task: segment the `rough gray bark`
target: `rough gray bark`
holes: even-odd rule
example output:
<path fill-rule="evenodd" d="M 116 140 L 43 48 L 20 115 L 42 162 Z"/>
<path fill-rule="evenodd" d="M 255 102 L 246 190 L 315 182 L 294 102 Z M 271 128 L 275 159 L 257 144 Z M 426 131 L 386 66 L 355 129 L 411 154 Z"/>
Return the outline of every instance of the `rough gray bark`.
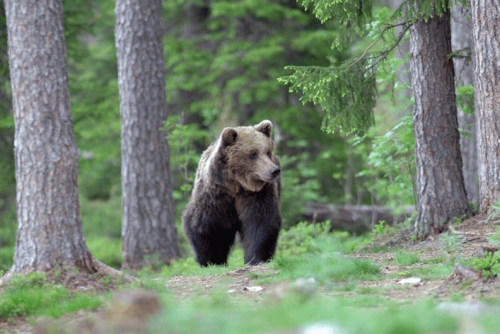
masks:
<path fill-rule="evenodd" d="M 479 164 L 479 200 L 481 213 L 486 213 L 493 204 L 500 199 L 500 76 L 500 70 L 498 62 L 500 58 L 500 19 L 500 3 L 496 1 L 487 1 L 471 0 L 471 15 L 473 38 L 473 53 L 475 96 L 475 114 L 476 118 Z"/>
<path fill-rule="evenodd" d="M 467 202 L 462 171 L 457 115 L 455 100 L 454 69 L 453 64 L 447 57 L 451 52 L 450 12 L 446 11 L 441 17 L 430 18 L 427 22 L 423 20 L 415 22 L 410 29 L 410 66 L 412 74 L 412 87 L 414 95 L 414 109 L 413 113 L 416 148 L 417 180 L 417 210 L 416 227 L 418 235 L 423 238 L 443 230 L 452 218 L 465 214 L 467 210 Z"/>
<path fill-rule="evenodd" d="M 159 131 L 167 117 L 167 110 L 165 92 L 165 76 L 161 18 L 161 0 L 116 0 L 116 43 L 118 62 L 118 71 L 122 125 L 121 135 L 123 212 L 122 229 L 123 251 L 123 268 L 138 269 L 144 264 L 145 255 L 152 255 L 167 263 L 179 254 L 177 239 L 169 162 L 169 148 L 165 137 L 167 133 Z"/>
<path fill-rule="evenodd" d="M 8 33 L 10 71 L 15 120 L 15 152 L 18 228 L 15 249 L 14 264 L 10 272 L 17 273 L 48 270 L 57 264 L 64 263 L 68 266 L 77 267 L 86 272 L 96 272 L 91 255 L 86 246 L 82 231 L 77 185 L 78 156 L 73 134 L 66 64 L 66 51 L 63 27 L 62 0 L 7 0 L 5 3 Z"/>
<path fill-rule="evenodd" d="M 474 203 L 478 203 L 479 199 L 478 166 L 476 126 L 474 115 L 468 115 L 458 108 L 458 117 L 459 127 L 461 131 L 466 131 L 470 133 L 470 138 L 461 135 L 460 143 L 463 165 L 463 172 L 468 201 Z M 453 6 L 452 41 L 452 45 L 453 51 L 471 47 L 472 41 L 472 28 L 469 17 L 471 11 L 460 3 Z M 455 74 L 455 82 L 457 86 L 473 85 L 473 69 L 471 63 L 462 58 L 454 58 Z"/>

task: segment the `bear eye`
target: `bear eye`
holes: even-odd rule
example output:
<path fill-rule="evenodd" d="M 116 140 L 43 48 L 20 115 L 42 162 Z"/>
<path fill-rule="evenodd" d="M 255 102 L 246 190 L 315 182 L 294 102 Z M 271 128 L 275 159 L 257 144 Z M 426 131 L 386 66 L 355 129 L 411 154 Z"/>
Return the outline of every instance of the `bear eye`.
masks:
<path fill-rule="evenodd" d="M 255 153 L 251 153 L 253 154 L 250 154 L 249 158 L 253 160 L 257 158 L 257 154 Z"/>

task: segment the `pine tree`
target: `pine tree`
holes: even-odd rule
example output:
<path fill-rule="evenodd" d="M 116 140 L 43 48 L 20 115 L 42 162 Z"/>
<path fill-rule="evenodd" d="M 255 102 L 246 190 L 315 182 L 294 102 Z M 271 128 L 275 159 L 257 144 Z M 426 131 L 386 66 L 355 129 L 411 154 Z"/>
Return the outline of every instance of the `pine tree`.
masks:
<path fill-rule="evenodd" d="M 15 119 L 15 141 L 17 220 L 18 225 L 13 266 L 10 272 L 1 279 L 7 281 L 16 273 L 24 273 L 49 271 L 55 268 L 74 269 L 87 274 L 109 274 L 116 277 L 120 273 L 93 258 L 86 245 L 83 235 L 77 186 L 78 154 L 74 139 L 67 73 L 66 45 L 64 36 L 62 4 L 62 0 L 50 0 L 43 2 L 32 0 L 13 1 L 7 0 L 5 4 L 8 31 L 10 75 Z"/>
<path fill-rule="evenodd" d="M 485 1 L 471 0 L 471 18 L 473 30 L 473 53 L 475 93 L 474 97 L 477 126 L 478 154 L 480 163 L 479 174 L 479 200 L 481 213 L 486 214 L 491 207 L 500 200 L 500 140 L 500 126 L 498 120 L 500 113 L 500 106 L 499 102 L 500 90 L 498 60 L 500 56 L 500 37 L 498 33 L 500 26 L 500 4 L 496 1 Z"/>
<path fill-rule="evenodd" d="M 427 20 L 416 20 L 410 28 L 410 65 L 412 76 L 412 87 L 414 98 L 414 108 L 413 115 L 416 149 L 415 149 L 417 168 L 417 208 L 416 227 L 418 235 L 424 238 L 432 234 L 443 231 L 449 222 L 455 217 L 460 217 L 467 212 L 467 200 L 463 178 L 457 115 L 457 108 L 455 104 L 454 68 L 449 56 L 451 52 L 451 39 L 450 12 L 448 8 L 442 12 L 441 16 L 435 15 Z"/>
<path fill-rule="evenodd" d="M 469 202 L 478 204 L 479 200 L 478 168 L 477 135 L 476 125 L 473 107 L 473 68 L 470 55 L 470 51 L 472 43 L 472 26 L 470 20 L 470 9 L 462 4 L 458 4 L 453 7 L 452 18 L 452 46 L 454 54 L 459 53 L 454 57 L 455 73 L 455 81 L 457 90 L 458 118 L 461 136 L 460 141 L 460 145 L 462 154 L 464 181 Z"/>
<path fill-rule="evenodd" d="M 334 47 L 347 47 L 353 39 L 367 35 L 376 36 L 374 41 L 359 58 L 347 61 L 337 66 L 321 67 L 312 66 L 300 67 L 293 66 L 289 67 L 294 73 L 280 80 L 290 86 L 290 90 L 303 93 L 301 99 L 305 102 L 310 101 L 320 106 L 325 112 L 322 129 L 328 132 L 361 133 L 374 124 L 373 109 L 376 102 L 376 80 L 379 69 L 387 65 L 387 56 L 403 39 L 409 28 L 413 30 L 412 36 L 417 37 L 420 28 L 422 34 L 434 34 L 428 28 L 438 20 L 444 23 L 439 27 L 449 43 L 449 4 L 447 0 L 410 0 L 404 3 L 383 23 L 379 20 L 374 20 L 369 0 L 355 2 L 344 0 L 334 2 L 321 0 L 303 0 L 302 4 L 313 11 L 323 22 L 333 18 L 339 22 L 343 32 L 334 43 Z M 455 94 L 453 80 L 447 79 L 448 85 L 439 88 L 444 95 L 448 97 L 446 114 L 450 117 L 450 121 L 433 124 L 422 124 L 422 109 L 416 104 L 414 111 L 414 123 L 416 139 L 417 171 L 417 232 L 422 239 L 434 232 L 440 231 L 455 215 L 461 216 L 467 209 L 461 166 L 461 157 L 458 148 L 458 132 L 454 99 Z M 425 59 L 420 57 L 420 66 L 412 66 L 412 85 L 415 93 L 424 94 L 414 98 L 416 102 L 433 101 L 434 91 L 420 91 L 414 85 L 419 84 L 430 87 L 426 80 L 432 78 L 421 72 Z M 439 136 L 434 136 L 432 145 L 449 154 L 449 161 L 444 162 L 439 159 L 439 152 L 434 150 L 429 151 L 426 146 L 419 145 L 419 136 L 426 136 L 443 125 L 446 129 L 445 133 L 453 134 L 452 141 Z M 453 78 L 453 65 L 441 51 L 437 60 L 441 67 L 447 69 Z M 433 160 L 431 174 L 436 178 L 429 180 L 425 165 L 419 157 Z M 433 201 L 441 201 L 440 195 L 446 204 L 455 195 L 457 199 L 448 211 L 447 205 L 436 206 Z M 453 166 L 453 187 L 447 187 L 448 182 L 444 179 L 450 175 L 446 165 Z M 387 44 L 378 51 L 370 51 L 379 40 L 384 40 Z M 412 53 L 419 59 L 418 55 L 421 51 L 414 45 Z M 399 33 L 394 33 L 397 26 L 402 26 Z M 430 109 L 425 113 L 432 113 L 433 117 L 435 112 Z M 432 65 L 430 60 L 425 66 Z M 436 172 L 442 168 L 442 173 Z"/>
<path fill-rule="evenodd" d="M 169 150 L 165 132 L 160 131 L 167 116 L 167 107 L 166 103 L 161 14 L 161 0 L 117 0 L 116 5 L 116 45 L 119 69 L 120 105 L 122 120 L 122 200 L 123 212 L 122 229 L 123 251 L 123 267 L 129 269 L 140 269 L 147 261 L 146 256 L 155 256 L 163 263 L 167 263 L 179 256 L 172 190 L 172 184 L 170 172 Z"/>

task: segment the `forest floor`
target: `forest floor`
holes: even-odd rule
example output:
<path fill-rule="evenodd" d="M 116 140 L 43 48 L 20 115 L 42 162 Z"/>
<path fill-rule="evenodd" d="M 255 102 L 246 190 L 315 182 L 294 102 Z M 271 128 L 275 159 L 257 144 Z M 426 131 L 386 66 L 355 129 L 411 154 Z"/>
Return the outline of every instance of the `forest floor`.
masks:
<path fill-rule="evenodd" d="M 172 333 L 193 332 L 229 332 L 306 333 L 306 325 L 330 319 L 327 308 L 334 309 L 338 315 L 348 309 L 377 310 L 395 308 L 407 309 L 417 319 L 413 329 L 407 329 L 413 333 L 500 333 L 490 319 L 485 320 L 490 329 L 483 330 L 477 325 L 464 324 L 463 314 L 459 314 L 450 324 L 452 331 L 442 331 L 448 325 L 439 323 L 432 327 L 426 327 L 418 323 L 419 316 L 429 322 L 430 315 L 437 318 L 436 307 L 457 308 L 469 315 L 479 314 L 483 318 L 490 313 L 498 313 L 500 306 L 500 278 L 494 277 L 486 280 L 477 272 L 467 267 L 467 263 L 471 258 L 484 256 L 493 246 L 487 239 L 498 233 L 499 222 L 487 222 L 486 216 L 476 216 L 450 226 L 451 233 L 438 235 L 421 242 L 412 242 L 404 231 L 383 236 L 367 247 L 352 253 L 341 255 L 341 262 L 368 260 L 361 267 L 373 262 L 378 266 L 377 274 L 371 274 L 370 269 L 363 269 L 364 274 L 354 273 L 346 274 L 346 268 L 323 272 L 326 262 L 318 263 L 320 269 L 299 272 L 290 271 L 290 264 L 273 263 L 251 267 L 239 266 L 204 271 L 188 269 L 184 275 L 181 269 L 175 274 L 153 274 L 148 276 L 147 285 L 132 287 L 147 294 L 146 289 L 156 291 L 160 297 L 157 302 L 154 298 L 144 300 L 162 304 L 161 319 L 153 320 L 153 326 L 143 318 L 136 332 L 142 332 L 147 325 L 152 332 L 159 332 L 168 325 Z M 42 320 L 38 317 L 18 317 L 0 318 L 0 333 L 49 333 L 51 328 L 57 328 L 54 332 L 106 333 L 102 323 L 122 321 L 109 310 L 114 305 L 112 293 L 98 289 L 93 289 L 106 300 L 92 310 L 82 310 L 61 315 L 58 320 Z M 347 322 L 341 328 L 358 328 L 360 324 L 349 323 L 349 313 L 344 320 L 336 319 L 335 323 Z M 365 327 L 361 332 L 386 333 L 379 325 Z M 240 322 L 248 317 L 253 319 L 251 324 L 242 328 Z M 314 265 L 315 258 L 325 258 L 325 253 L 307 258 Z M 394 321 L 414 322 L 405 318 L 402 312 Z M 388 320 L 393 318 L 393 310 L 383 314 Z M 337 330 L 329 333 L 349 333 L 349 330 Z M 301 309 L 301 315 L 294 316 L 296 309 Z M 231 319 L 239 319 L 238 324 L 233 324 Z M 295 266 L 304 266 L 298 259 Z M 372 322 L 378 322 L 376 312 Z M 275 317 L 285 317 L 281 323 Z M 144 302 L 139 308 L 144 309 Z M 127 313 L 127 317 L 135 316 Z"/>

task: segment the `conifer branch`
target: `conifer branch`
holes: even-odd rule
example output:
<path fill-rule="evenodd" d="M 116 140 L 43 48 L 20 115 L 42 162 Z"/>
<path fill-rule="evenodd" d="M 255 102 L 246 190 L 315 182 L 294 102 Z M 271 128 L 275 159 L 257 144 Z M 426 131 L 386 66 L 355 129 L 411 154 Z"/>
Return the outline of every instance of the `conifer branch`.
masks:
<path fill-rule="evenodd" d="M 383 36 L 386 31 L 390 29 L 394 28 L 398 26 L 402 26 L 407 24 L 407 22 L 402 22 L 402 23 L 391 25 L 386 26 L 381 32 L 378 38 L 364 50 L 363 54 L 357 59 L 351 65 L 355 64 L 363 58 L 366 54 Z M 402 38 L 407 30 L 407 27 L 398 38 L 395 44 L 390 50 L 389 53 L 397 44 L 398 46 L 399 42 Z"/>

